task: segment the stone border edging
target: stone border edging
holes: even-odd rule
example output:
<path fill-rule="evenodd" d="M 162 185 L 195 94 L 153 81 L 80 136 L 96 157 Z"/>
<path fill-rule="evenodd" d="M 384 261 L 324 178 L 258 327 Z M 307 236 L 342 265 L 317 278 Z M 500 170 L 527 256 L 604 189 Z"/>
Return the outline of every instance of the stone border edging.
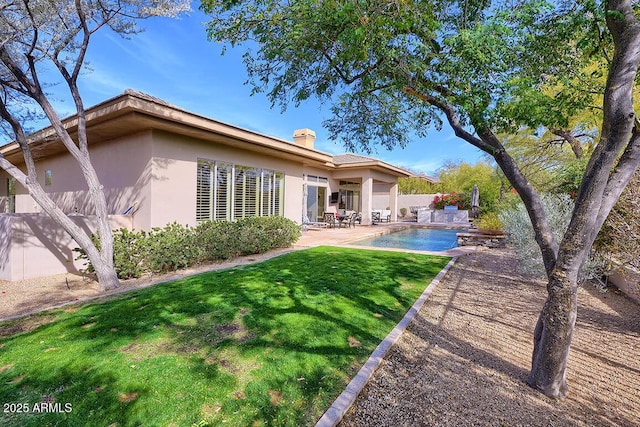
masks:
<path fill-rule="evenodd" d="M 449 262 L 436 276 L 427 287 L 401 320 L 377 347 L 346 388 L 336 399 L 315 425 L 315 427 L 334 427 L 341 421 L 345 414 L 353 404 L 360 393 L 366 384 L 380 365 L 384 357 L 391 347 L 395 344 L 407 327 L 419 312 L 426 301 L 435 288 L 458 259 L 458 257 L 454 257 Z"/>

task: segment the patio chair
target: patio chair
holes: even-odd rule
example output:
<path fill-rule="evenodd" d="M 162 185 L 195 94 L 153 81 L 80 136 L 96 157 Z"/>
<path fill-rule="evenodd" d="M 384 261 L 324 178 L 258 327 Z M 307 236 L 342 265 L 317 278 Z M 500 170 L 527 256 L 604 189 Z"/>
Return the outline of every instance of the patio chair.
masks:
<path fill-rule="evenodd" d="M 358 213 L 354 212 L 355 213 L 352 213 L 349 220 L 347 224 L 349 228 L 354 227 L 355 229 L 355 224 L 358 218 Z"/>
<path fill-rule="evenodd" d="M 336 220 L 335 213 L 333 212 L 324 212 L 323 217 L 323 222 L 325 222 L 329 228 L 335 228 L 337 223 Z"/>
<path fill-rule="evenodd" d="M 304 217 L 303 215 L 303 222 L 302 220 L 303 226 L 304 227 L 314 226 L 319 227 L 326 227 L 328 223 L 316 221 L 310 221 L 309 217 L 305 215 Z"/>
<path fill-rule="evenodd" d="M 357 211 L 355 221 L 356 222 L 361 225 L 362 223 L 362 213 Z"/>
<path fill-rule="evenodd" d="M 372 225 L 375 225 L 381 222 L 381 211 L 373 211 L 372 214 Z"/>

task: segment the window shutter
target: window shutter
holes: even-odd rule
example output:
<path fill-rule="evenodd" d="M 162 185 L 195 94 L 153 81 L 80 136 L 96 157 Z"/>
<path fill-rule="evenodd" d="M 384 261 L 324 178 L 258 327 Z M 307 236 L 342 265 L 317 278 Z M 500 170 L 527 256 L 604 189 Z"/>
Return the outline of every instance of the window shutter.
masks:
<path fill-rule="evenodd" d="M 215 220 L 231 220 L 232 216 L 231 212 L 232 200 L 232 165 L 221 163 L 216 164 L 216 186 L 215 209 Z"/>
<path fill-rule="evenodd" d="M 204 162 L 198 162 L 197 169 L 197 184 L 196 207 L 196 220 L 199 222 L 206 221 L 212 219 L 213 214 L 212 210 L 213 190 L 211 168 L 211 164 Z"/>

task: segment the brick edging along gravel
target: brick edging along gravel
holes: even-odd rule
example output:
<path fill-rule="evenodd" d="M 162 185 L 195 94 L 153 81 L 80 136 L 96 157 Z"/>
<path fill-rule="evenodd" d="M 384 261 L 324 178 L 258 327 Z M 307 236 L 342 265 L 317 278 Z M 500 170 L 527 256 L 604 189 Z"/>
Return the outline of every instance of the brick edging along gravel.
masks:
<path fill-rule="evenodd" d="M 376 370 L 380 365 L 387 352 L 394 345 L 405 330 L 419 312 L 429 296 L 455 263 L 459 257 L 454 257 L 450 261 L 438 274 L 431 282 L 401 320 L 377 347 L 356 375 L 329 408 L 317 422 L 315 427 L 334 427 L 341 421 L 344 415 L 354 403 L 358 395 Z"/>

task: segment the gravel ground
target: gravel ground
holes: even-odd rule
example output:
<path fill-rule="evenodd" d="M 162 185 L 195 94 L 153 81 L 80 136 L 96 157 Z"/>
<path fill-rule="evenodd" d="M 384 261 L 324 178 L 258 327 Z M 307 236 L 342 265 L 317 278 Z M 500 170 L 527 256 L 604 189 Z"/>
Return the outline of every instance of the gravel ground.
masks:
<path fill-rule="evenodd" d="M 602 294 L 589 285 L 580 289 L 578 318 L 568 367 L 569 397 L 560 401 L 551 400 L 525 385 L 533 346 L 532 333 L 546 294 L 544 282 L 533 282 L 514 272 L 517 262 L 511 252 L 504 250 L 492 250 L 461 257 L 439 285 L 395 346 L 390 351 L 341 423 L 342 427 L 406 426 L 640 426 L 640 306 L 614 289 Z"/>

